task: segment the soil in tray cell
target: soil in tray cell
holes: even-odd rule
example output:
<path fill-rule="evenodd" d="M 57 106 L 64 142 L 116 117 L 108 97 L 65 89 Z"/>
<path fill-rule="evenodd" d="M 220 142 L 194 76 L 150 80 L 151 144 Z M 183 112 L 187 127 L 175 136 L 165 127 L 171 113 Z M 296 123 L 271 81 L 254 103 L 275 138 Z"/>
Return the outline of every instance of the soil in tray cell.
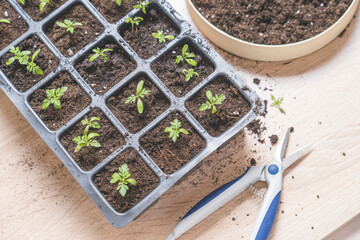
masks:
<path fill-rule="evenodd" d="M 91 51 L 82 56 L 80 61 L 76 63 L 75 67 L 83 78 L 85 79 L 94 90 L 96 94 L 102 95 L 136 68 L 136 64 L 120 47 L 120 46 L 113 41 L 109 39 L 109 41 L 104 42 L 94 48 L 94 49 L 99 48 L 102 50 L 107 49 L 112 49 L 113 51 L 104 52 L 107 56 L 106 62 L 103 57 L 99 57 L 92 61 L 89 60 L 95 53 Z"/>
<path fill-rule="evenodd" d="M 207 77 L 214 71 L 213 65 L 198 51 L 196 49 L 190 41 L 183 41 L 154 62 L 151 67 L 154 72 L 164 83 L 172 92 L 175 96 L 180 97 L 184 96 L 190 90 Z M 189 45 L 188 53 L 193 53 L 196 55 L 193 59 L 197 62 L 197 66 L 192 66 L 184 60 L 177 64 L 175 61 L 178 55 L 182 55 L 182 50 L 184 45 Z M 192 69 L 200 75 L 198 76 L 194 75 L 190 80 L 186 81 L 185 74 L 183 73 L 183 69 L 187 70 Z"/>
<path fill-rule="evenodd" d="M 0 23 L 0 50 L 1 50 L 11 43 L 13 41 L 19 37 L 24 33 L 25 33 L 28 27 L 24 20 L 21 17 L 10 5 L 6 0 L 1 0 L 0 3 L 0 19 L 5 19 L 11 22 L 9 23 L 11 24 L 5 23 Z"/>
<path fill-rule="evenodd" d="M 87 118 L 89 120 L 93 117 L 97 117 L 101 120 L 97 122 L 101 125 L 99 129 L 95 128 L 90 128 L 89 133 L 96 133 L 100 135 L 92 139 L 98 141 L 101 145 L 101 147 L 85 147 L 81 148 L 77 153 L 75 151 L 77 144 L 73 140 L 75 137 L 82 136 L 86 126 L 83 125 L 80 121 L 67 132 L 65 134 L 61 139 L 62 144 L 70 154 L 76 162 L 83 170 L 88 171 L 104 160 L 107 157 L 115 150 L 124 144 L 125 142 L 122 136 L 99 109 L 95 109 L 81 119 L 83 120 Z"/>
<path fill-rule="evenodd" d="M 191 99 L 185 103 L 187 108 L 195 117 L 206 130 L 213 136 L 218 136 L 223 133 L 235 123 L 238 121 L 250 111 L 250 107 L 248 102 L 244 99 L 237 88 L 233 85 L 230 82 L 225 76 L 220 76 L 214 81 L 207 85 L 202 89 Z M 205 93 L 210 90 L 214 98 L 216 93 L 218 96 L 223 95 L 224 99 L 220 105 L 215 105 L 217 111 L 213 114 L 211 109 L 203 111 L 199 111 L 200 106 L 208 101 L 210 102 Z"/>
<path fill-rule="evenodd" d="M 60 6 L 66 2 L 68 0 L 50 0 L 50 3 L 52 4 L 47 3 L 41 12 L 40 7 L 40 0 L 25 0 L 25 5 L 22 5 L 20 2 L 20 5 L 29 15 L 33 20 L 38 21 L 42 20 L 44 18 L 59 7 Z"/>
<path fill-rule="evenodd" d="M 97 173 L 94 179 L 94 184 L 114 209 L 119 212 L 122 213 L 128 210 L 134 206 L 150 193 L 151 191 L 155 189 L 158 184 L 159 180 L 134 149 L 127 149 L 113 160 L 111 163 L 104 167 L 104 169 Z M 128 184 L 129 189 L 124 197 L 120 195 L 119 190 L 115 189 L 118 187 L 118 182 L 111 184 L 110 181 L 114 173 L 119 172 L 119 168 L 124 164 L 127 164 L 132 178 L 136 180 L 136 186 Z"/>
<path fill-rule="evenodd" d="M 186 120 L 180 113 L 172 113 L 157 126 L 140 139 L 141 146 L 162 170 L 165 174 L 171 174 L 173 173 L 184 165 L 189 161 L 205 147 L 205 141 Z M 170 122 L 172 122 L 176 119 L 181 122 L 181 127 L 187 130 L 189 134 L 180 133 L 180 135 L 175 143 L 169 136 L 169 133 L 165 133 L 165 128 L 171 126 Z"/>
<path fill-rule="evenodd" d="M 113 96 L 110 97 L 107 103 L 110 109 L 120 121 L 130 132 L 135 133 L 139 131 L 146 126 L 168 108 L 170 104 L 166 97 L 162 94 L 158 88 L 151 82 L 147 76 L 143 74 L 144 75 L 137 76 L 126 86 L 120 89 L 120 91 Z M 137 86 L 141 80 L 144 80 L 144 84 L 143 88 L 150 91 L 150 92 L 141 99 L 143 103 L 143 113 L 139 114 L 137 106 L 137 101 L 131 103 L 125 104 L 127 98 L 136 93 Z"/>
<path fill-rule="evenodd" d="M 31 106 L 34 110 L 44 122 L 51 130 L 56 130 L 60 127 L 67 123 L 70 119 L 74 117 L 90 104 L 90 99 L 85 93 L 82 89 L 72 78 L 67 72 L 61 72 L 49 83 L 34 92 L 31 96 L 29 100 Z M 62 87 L 67 87 L 67 89 L 63 96 L 60 97 L 61 105 L 61 109 L 56 109 L 53 104 L 47 108 L 43 110 L 42 107 L 43 102 L 47 97 L 46 90 L 49 90 L 61 88 Z"/>
<path fill-rule="evenodd" d="M 67 11 L 59 18 L 52 22 L 44 28 L 47 35 L 54 44 L 65 57 L 71 57 L 81 49 L 87 44 L 95 40 L 97 36 L 103 32 L 103 26 L 88 12 L 84 6 L 80 4 L 72 7 Z M 66 28 L 58 26 L 55 22 L 61 22 L 63 23 L 65 19 L 83 24 L 82 26 L 75 26 L 73 34 L 67 32 Z"/>
<path fill-rule="evenodd" d="M 9 58 L 14 57 L 14 54 L 8 52 L 4 54 L 0 61 L 2 70 L 8 78 L 20 92 L 24 92 L 34 85 L 39 81 L 44 78 L 50 73 L 56 69 L 58 65 L 58 61 L 55 57 L 50 51 L 44 44 L 37 35 L 33 35 L 25 40 L 21 42 L 18 46 L 20 51 L 30 51 L 29 60 L 30 61 L 33 54 L 40 48 L 40 51 L 33 62 L 45 73 L 41 75 L 35 74 L 27 70 L 27 65 L 21 65 L 18 61 L 14 61 L 12 64 L 7 66 L 6 63 Z"/>
<path fill-rule="evenodd" d="M 167 44 L 172 40 L 170 39 L 165 39 L 165 42 L 159 42 L 159 39 L 153 37 L 152 33 L 158 33 L 158 31 L 163 31 L 163 36 L 168 36 L 170 35 L 174 37 L 178 36 L 178 31 L 173 25 L 170 19 L 167 18 L 166 15 L 159 10 L 153 5 L 146 10 L 147 13 L 145 15 L 141 10 L 137 16 L 141 16 L 144 20 L 137 26 L 136 26 L 133 31 L 130 23 L 124 23 L 120 29 L 120 33 L 124 38 L 141 58 L 146 59 L 150 57 L 155 54 Z"/>
<path fill-rule="evenodd" d="M 91 0 L 91 2 L 99 11 L 106 19 L 108 21 L 112 23 L 114 23 L 118 21 L 133 9 L 133 5 L 138 4 L 138 0 L 128 0 L 128 2 L 125 1 L 127 0 L 122 0 L 120 6 L 117 4 L 115 0 L 113 1 L 95 0 Z"/>

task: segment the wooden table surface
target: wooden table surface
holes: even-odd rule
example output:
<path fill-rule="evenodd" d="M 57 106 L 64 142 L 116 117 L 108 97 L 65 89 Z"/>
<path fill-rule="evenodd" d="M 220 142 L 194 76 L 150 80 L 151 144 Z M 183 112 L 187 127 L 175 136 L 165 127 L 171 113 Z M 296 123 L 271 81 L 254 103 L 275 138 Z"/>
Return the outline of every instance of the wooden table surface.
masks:
<path fill-rule="evenodd" d="M 284 107 L 286 115 L 273 108 L 269 108 L 267 117 L 261 119 L 267 129 L 263 135 L 266 144 L 257 143 L 257 138 L 246 131 L 231 141 L 224 147 L 204 160 L 204 164 L 178 185 L 172 188 L 161 197 L 159 201 L 124 229 L 116 229 L 111 226 L 67 170 L 21 115 L 4 93 L 0 92 L 0 239 L 136 239 L 165 239 L 177 222 L 197 201 L 215 188 L 239 175 L 253 156 L 259 163 L 269 160 L 276 148 L 271 146 L 268 136 L 275 134 L 282 136 L 289 126 L 296 128 L 291 137 L 288 149 L 290 153 L 300 147 L 313 143 L 313 150 L 308 156 L 285 172 L 283 189 L 279 211 L 271 235 L 271 239 L 296 239 L 317 240 L 325 237 L 360 213 L 360 42 L 360 21 L 357 10 L 357 17 L 353 19 L 343 36 L 338 38 L 322 49 L 308 56 L 287 62 L 267 63 L 241 59 L 216 48 L 220 53 L 257 92 L 264 99 L 270 100 L 270 93 L 284 97 Z M 185 234 L 181 239 L 247 239 L 262 201 L 251 193 L 246 191 Z M 181 14 L 191 22 L 184 1 L 170 0 Z M 253 84 L 253 77 L 261 78 L 260 86 Z M 272 93 L 264 88 L 273 89 Z"/>

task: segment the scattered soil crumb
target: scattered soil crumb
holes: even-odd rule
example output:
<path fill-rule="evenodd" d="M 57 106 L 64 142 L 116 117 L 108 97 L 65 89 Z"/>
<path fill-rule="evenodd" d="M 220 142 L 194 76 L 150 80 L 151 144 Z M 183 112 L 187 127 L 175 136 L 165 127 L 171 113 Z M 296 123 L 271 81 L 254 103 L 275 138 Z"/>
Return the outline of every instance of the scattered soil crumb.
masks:
<path fill-rule="evenodd" d="M 250 161 L 251 166 L 255 166 L 256 164 L 256 160 L 253 158 L 251 158 Z"/>
<path fill-rule="evenodd" d="M 274 135 L 269 136 L 270 140 L 270 141 L 273 145 L 277 143 L 278 141 L 278 136 L 273 134 Z"/>
<path fill-rule="evenodd" d="M 236 221 L 236 218 L 234 217 L 233 216 L 232 221 Z"/>
<path fill-rule="evenodd" d="M 290 127 L 290 132 L 294 132 L 294 127 Z"/>
<path fill-rule="evenodd" d="M 344 152 L 341 153 L 343 154 L 341 155 L 346 156 L 346 153 Z"/>
<path fill-rule="evenodd" d="M 317 196 L 318 200 L 320 197 L 318 194 Z"/>
<path fill-rule="evenodd" d="M 259 85 L 261 81 L 259 78 L 254 78 L 253 80 L 253 84 L 254 83 L 257 85 Z"/>

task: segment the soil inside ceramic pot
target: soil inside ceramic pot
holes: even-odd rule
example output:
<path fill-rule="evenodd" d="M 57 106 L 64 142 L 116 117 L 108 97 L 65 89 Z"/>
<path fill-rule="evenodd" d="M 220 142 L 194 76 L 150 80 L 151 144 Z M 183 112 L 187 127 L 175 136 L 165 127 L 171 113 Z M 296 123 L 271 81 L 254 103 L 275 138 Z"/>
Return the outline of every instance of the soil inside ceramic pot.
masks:
<path fill-rule="evenodd" d="M 37 35 L 33 35 L 25 40 L 21 42 L 18 46 L 21 52 L 27 50 L 31 51 L 31 55 L 28 57 L 30 62 L 33 54 L 39 49 L 41 50 L 33 62 L 41 68 L 44 74 L 42 75 L 34 74 L 28 71 L 26 65 L 22 65 L 17 61 L 13 62 L 11 65 L 7 66 L 6 63 L 8 59 L 15 55 L 9 52 L 8 52 L 2 57 L 0 61 L 2 70 L 8 78 L 20 92 L 24 92 L 34 85 L 39 81 L 44 78 L 50 73 L 56 69 L 58 65 L 58 61 L 55 57 L 46 46 L 42 43 Z"/>
<path fill-rule="evenodd" d="M 52 7 L 49 3 L 45 6 L 43 11 L 40 11 L 39 4 L 40 6 L 40 1 L 25 0 L 25 5 L 20 4 L 20 5 L 30 16 L 33 20 L 38 21 L 42 20 L 44 18 L 59 7 L 60 6 L 66 2 L 68 0 L 50 0 L 50 2 L 52 5 Z"/>
<path fill-rule="evenodd" d="M 10 5 L 7 1 L 0 1 L 0 19 L 6 19 L 10 21 L 10 24 L 4 23 L 0 23 L 0 50 L 1 50 L 23 34 L 27 29 L 28 28 L 26 23 L 25 22 L 20 16 Z"/>
<path fill-rule="evenodd" d="M 92 0 L 91 1 L 91 2 L 99 11 L 106 19 L 108 21 L 112 23 L 114 23 L 118 21 L 133 9 L 133 5 L 138 4 L 138 0 L 128 0 L 128 2 L 125 1 L 127 0 L 122 0 L 121 6 L 117 5 L 116 1 Z"/>
<path fill-rule="evenodd" d="M 175 96 L 180 97 L 184 96 L 184 95 L 198 84 L 207 77 L 214 71 L 214 67 L 203 55 L 199 53 L 190 41 L 185 41 L 178 45 L 152 64 L 151 67 L 154 72 L 160 79 L 172 92 Z M 197 63 L 196 67 L 189 65 L 186 61 L 182 61 L 178 64 L 176 64 L 175 60 L 177 56 L 182 54 L 182 49 L 186 43 L 189 47 L 188 52 L 196 54 L 194 59 Z M 186 83 L 185 76 L 182 72 L 183 69 L 192 69 L 199 74 L 199 77 L 195 76 Z"/>
<path fill-rule="evenodd" d="M 30 105 L 39 116 L 51 130 L 55 130 L 67 123 L 70 119 L 74 117 L 90 104 L 90 98 L 86 95 L 82 89 L 72 78 L 67 72 L 63 72 L 58 75 L 48 84 L 37 90 L 31 95 L 30 100 Z M 51 104 L 47 109 L 43 110 L 42 108 L 43 100 L 47 98 L 46 89 L 55 89 L 67 86 L 67 90 L 64 94 L 60 99 L 61 103 L 61 108 L 57 109 Z"/>
<path fill-rule="evenodd" d="M 213 136 L 218 136 L 223 133 L 235 123 L 243 117 L 250 111 L 250 107 L 248 103 L 242 96 L 237 88 L 230 83 L 225 76 L 221 76 L 213 82 L 207 85 L 196 94 L 190 101 L 186 102 L 186 107 L 195 117 L 206 130 Z M 211 90 L 213 96 L 218 95 L 224 94 L 225 100 L 223 100 L 221 105 L 216 105 L 217 111 L 215 114 L 212 114 L 212 110 L 199 111 L 200 106 L 210 100 L 206 96 L 206 91 Z"/>
<path fill-rule="evenodd" d="M 103 32 L 103 27 L 86 9 L 82 4 L 74 6 L 69 10 L 65 11 L 65 14 L 51 23 L 45 27 L 45 31 L 47 35 L 54 44 L 65 57 L 71 57 L 87 44 L 95 40 L 97 36 Z M 75 26 L 74 33 L 67 32 L 66 28 L 58 26 L 56 22 L 62 22 L 66 19 L 70 20 L 74 22 L 79 22 L 83 24 L 83 26 Z"/>
<path fill-rule="evenodd" d="M 162 170 L 166 174 L 171 174 L 183 166 L 205 147 L 205 141 L 186 120 L 180 113 L 172 113 L 156 127 L 140 139 L 140 145 Z M 181 133 L 178 139 L 174 142 L 169 137 L 169 133 L 165 133 L 164 131 L 166 127 L 170 127 L 170 122 L 172 122 L 177 118 L 181 123 L 181 128 L 185 129 L 190 133 L 187 135 Z"/>
<path fill-rule="evenodd" d="M 340 18 L 348 8 L 353 0 L 333 0 L 323 1 L 319 0 L 307 1 L 288 0 L 272 1 L 263 0 L 257 1 L 246 0 L 244 1 L 231 0 L 227 1 L 205 0 L 192 0 L 192 1 L 201 14 L 210 22 L 220 29 L 233 36 L 242 40 L 254 43 L 272 45 L 286 44 L 298 42 L 315 36 L 326 30 Z"/>
<path fill-rule="evenodd" d="M 140 12 L 139 16 L 143 17 L 144 21 L 139 24 L 139 26 L 135 27 L 133 32 L 130 23 L 125 23 L 120 31 L 121 34 L 124 38 L 141 58 L 146 59 L 157 53 L 161 49 L 171 40 L 166 40 L 165 42 L 159 43 L 159 40 L 153 37 L 151 33 L 156 33 L 159 31 L 163 31 L 164 36 L 171 35 L 175 37 L 178 35 L 178 30 L 172 25 L 171 20 L 166 17 L 166 15 L 159 10 L 153 7 L 153 8 L 147 10 L 147 14 L 143 14 L 143 12 Z"/>
<path fill-rule="evenodd" d="M 135 133 L 139 131 L 146 126 L 165 111 L 170 105 L 169 101 L 167 99 L 154 84 L 150 81 L 148 77 L 144 75 L 140 75 L 142 76 L 138 76 L 133 80 L 126 86 L 120 89 L 120 90 L 116 95 L 109 98 L 108 103 L 109 108 L 120 121 L 131 133 Z M 128 97 L 133 94 L 136 95 L 136 88 L 138 84 L 142 80 L 144 80 L 144 87 L 146 90 L 150 90 L 150 93 L 142 98 L 141 97 L 144 107 L 142 115 L 138 113 L 137 102 L 126 104 L 125 103 Z"/>
<path fill-rule="evenodd" d="M 100 57 L 91 62 L 89 59 L 95 53 L 92 51 L 86 54 L 81 59 L 76 65 L 75 67 L 83 78 L 87 81 L 94 90 L 96 94 L 102 95 L 106 92 L 122 79 L 136 68 L 136 64 L 120 47 L 120 46 L 111 41 L 108 43 L 103 43 L 95 47 L 95 48 L 99 47 L 101 49 L 113 49 L 113 51 L 104 52 L 108 58 L 106 62 Z"/>
<path fill-rule="evenodd" d="M 137 153 L 134 149 L 127 149 L 122 153 L 115 158 L 110 164 L 106 165 L 104 169 L 97 173 L 94 179 L 94 184 L 110 204 L 116 211 L 122 213 L 128 210 L 134 206 L 150 193 L 151 191 L 155 189 L 159 181 L 155 174 L 151 170 Z M 128 185 L 129 189 L 124 197 L 121 196 L 118 190 L 116 190 L 118 183 L 111 184 L 110 181 L 114 172 L 119 172 L 119 168 L 124 164 L 127 164 L 132 178 L 136 180 L 136 185 L 134 186 L 130 184 Z"/>
<path fill-rule="evenodd" d="M 97 117 L 100 119 L 99 123 L 102 128 L 98 129 L 90 128 L 89 133 L 98 133 L 100 136 L 93 138 L 101 144 L 101 148 L 89 147 L 84 147 L 77 152 L 75 152 L 76 144 L 73 139 L 78 136 L 82 136 L 85 126 L 81 124 L 81 121 L 80 121 L 66 133 L 61 139 L 61 143 L 70 154 L 76 162 L 83 170 L 88 171 L 104 160 L 107 157 L 115 150 L 124 144 L 125 142 L 121 135 L 104 115 L 99 109 L 95 109 L 81 119 L 87 118 L 89 120 L 93 117 Z"/>

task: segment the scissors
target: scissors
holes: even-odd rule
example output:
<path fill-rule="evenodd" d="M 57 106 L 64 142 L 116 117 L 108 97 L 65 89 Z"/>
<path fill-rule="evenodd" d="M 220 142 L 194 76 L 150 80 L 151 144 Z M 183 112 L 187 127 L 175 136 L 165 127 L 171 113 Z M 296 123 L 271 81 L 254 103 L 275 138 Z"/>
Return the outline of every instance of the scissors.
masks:
<path fill-rule="evenodd" d="M 278 208 L 281 193 L 283 172 L 290 166 L 299 159 L 310 149 L 311 145 L 308 146 L 300 150 L 285 158 L 284 157 L 284 153 L 288 142 L 290 131 L 290 127 L 281 141 L 279 146 L 276 151 L 272 161 L 266 164 L 251 167 L 247 169 L 243 175 L 229 182 L 215 190 L 200 201 L 191 209 L 184 216 L 175 227 L 172 233 L 168 236 L 167 240 L 174 240 L 198 223 L 210 215 L 256 182 L 261 181 L 267 182 L 268 188 L 266 193 L 254 226 L 250 235 L 249 239 L 254 240 L 266 240 L 270 234 Z"/>

